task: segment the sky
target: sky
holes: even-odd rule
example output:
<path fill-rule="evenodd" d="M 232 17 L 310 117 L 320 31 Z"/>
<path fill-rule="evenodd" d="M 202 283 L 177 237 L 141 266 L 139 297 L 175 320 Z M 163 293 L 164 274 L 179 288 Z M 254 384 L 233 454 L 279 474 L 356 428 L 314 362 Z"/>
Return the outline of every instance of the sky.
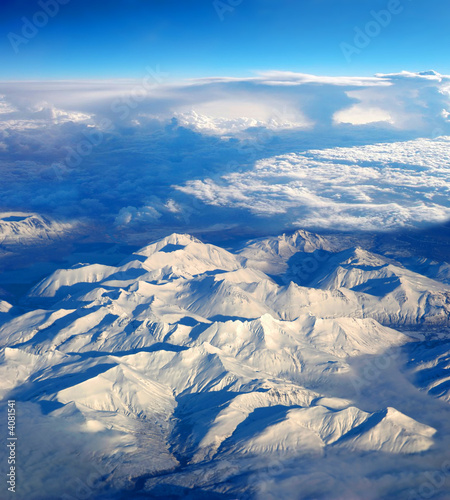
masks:
<path fill-rule="evenodd" d="M 0 55 L 0 222 L 15 212 L 39 214 L 86 228 L 86 235 L 145 243 L 156 233 L 231 230 L 247 236 L 297 229 L 396 230 L 443 223 L 450 218 L 450 186 L 448 148 L 450 129 L 449 0 L 339 0 L 186 0 L 111 0 L 107 2 L 79 0 L 18 0 L 2 3 Z"/>
<path fill-rule="evenodd" d="M 447 56 L 450 39 L 449 21 L 450 5 L 447 0 L 338 0 L 112 0 L 106 1 L 68 0 L 4 0 L 1 7 L 0 80 L 140 78 L 147 67 L 159 65 L 173 80 L 206 76 L 248 76 L 260 71 L 276 70 L 328 75 L 372 75 L 378 72 L 421 71 L 432 69 L 442 74 L 450 74 L 450 63 Z"/>

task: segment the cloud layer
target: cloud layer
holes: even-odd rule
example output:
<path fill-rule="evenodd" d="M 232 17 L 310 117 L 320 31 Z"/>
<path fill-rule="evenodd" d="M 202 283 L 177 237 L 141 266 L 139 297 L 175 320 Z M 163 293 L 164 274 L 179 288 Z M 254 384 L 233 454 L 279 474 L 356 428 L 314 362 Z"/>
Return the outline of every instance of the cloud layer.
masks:
<path fill-rule="evenodd" d="M 190 231 L 215 225 L 249 225 L 270 222 L 273 226 L 300 225 L 351 228 L 398 227 L 448 219 L 448 157 L 444 153 L 449 141 L 435 137 L 450 135 L 450 78 L 433 72 L 380 75 L 373 77 L 322 77 L 292 73 L 272 72 L 249 78 L 208 78 L 172 84 L 160 69 L 149 69 L 140 81 L 0 82 L 0 194 L 2 210 L 25 210 L 71 219 L 88 219 L 98 223 L 111 232 L 160 227 L 185 228 Z M 392 145 L 372 146 L 382 142 Z M 420 137 L 425 140 L 407 143 Z"/>
<path fill-rule="evenodd" d="M 316 227 L 377 230 L 444 222 L 450 217 L 450 159 L 448 155 L 450 144 L 450 136 L 434 140 L 422 139 L 401 143 L 372 145 L 360 147 L 311 150 L 301 154 L 288 154 L 258 161 L 252 170 L 223 176 L 218 180 L 207 179 L 190 181 L 178 189 L 214 206 L 237 207 L 261 216 L 279 216 L 287 222 L 302 227 Z"/>

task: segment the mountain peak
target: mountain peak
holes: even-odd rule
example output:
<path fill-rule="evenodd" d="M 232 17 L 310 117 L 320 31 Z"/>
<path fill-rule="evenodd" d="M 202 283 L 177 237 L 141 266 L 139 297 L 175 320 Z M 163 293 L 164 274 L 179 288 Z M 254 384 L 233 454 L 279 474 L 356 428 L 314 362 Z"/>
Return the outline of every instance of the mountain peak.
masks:
<path fill-rule="evenodd" d="M 183 248 L 192 243 L 203 244 L 200 240 L 191 235 L 187 234 L 172 233 L 171 235 L 167 236 L 155 241 L 135 252 L 135 254 L 149 257 L 155 253 L 160 251 L 169 245 L 171 245 L 172 251 L 176 249 L 172 247 L 179 247 L 179 249 Z"/>
<path fill-rule="evenodd" d="M 329 445 L 338 450 L 348 466 L 363 452 L 387 452 L 399 461 L 402 454 L 421 453 L 434 446 L 433 403 L 425 416 L 422 411 L 425 394 L 415 395 L 412 385 L 405 392 L 406 377 L 395 376 L 404 369 L 399 349 L 405 349 L 412 338 L 395 328 L 399 323 L 420 328 L 427 321 L 443 327 L 449 316 L 450 287 L 388 263 L 389 259 L 358 246 L 338 252 L 320 252 L 314 272 L 323 280 L 316 288 L 283 282 L 280 275 L 271 277 L 252 267 L 252 262 L 263 262 L 265 258 L 301 262 L 301 256 L 311 264 L 318 255 L 304 243 L 325 246 L 329 240 L 305 231 L 298 231 L 292 235 L 254 241 L 238 255 L 185 234 L 172 234 L 156 241 L 131 255 L 128 262 L 117 267 L 92 263 L 54 272 L 33 290 L 37 297 L 46 297 L 45 309 L 33 309 L 30 300 L 28 313 L 0 301 L 0 342 L 6 349 L 0 352 L 0 371 L 3 394 L 22 402 L 21 428 L 26 438 L 35 434 L 36 422 L 55 428 L 66 444 L 65 454 L 80 446 L 109 464 L 108 480 L 114 487 L 130 477 L 172 481 L 180 472 L 189 484 L 196 484 L 203 466 L 221 475 L 215 464 L 230 460 L 258 472 L 265 457 L 307 457 L 300 467 L 317 457 L 326 457 Z M 33 461 L 55 460 L 51 440 L 44 440 L 32 449 Z M 372 400 L 376 413 L 366 412 L 367 394 L 386 394 L 386 398 Z M 193 473 L 178 464 L 182 462 L 199 466 Z M 445 388 L 445 374 L 437 363 L 436 368 Z M 73 428 L 82 429 L 73 444 Z M 151 474 L 142 464 L 153 464 Z M 394 408 L 409 409 L 407 416 Z M 405 285 L 396 278 L 405 275 Z M 120 467 L 126 460 L 127 468 L 121 472 Z M 243 498 L 246 491 L 236 491 Z"/>

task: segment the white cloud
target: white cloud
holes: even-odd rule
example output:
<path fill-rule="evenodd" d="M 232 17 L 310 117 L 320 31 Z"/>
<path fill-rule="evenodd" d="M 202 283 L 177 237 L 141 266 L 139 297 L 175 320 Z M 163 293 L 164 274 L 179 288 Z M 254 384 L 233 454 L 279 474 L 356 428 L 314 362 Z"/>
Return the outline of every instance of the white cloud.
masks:
<path fill-rule="evenodd" d="M 324 227 L 346 229 L 387 229 L 443 222 L 450 218 L 450 159 L 448 155 L 450 137 L 444 137 L 434 140 L 422 139 L 408 142 L 357 147 L 306 151 L 301 154 L 289 154 L 258 161 L 252 170 L 225 175 L 218 179 L 194 180 L 176 188 L 197 198 L 210 205 L 243 209 L 260 216 L 283 215 L 282 220 L 301 227 Z"/>
<path fill-rule="evenodd" d="M 157 210 L 150 206 L 144 206 L 138 209 L 138 208 L 131 206 L 121 208 L 115 220 L 114 224 L 119 227 L 123 227 L 128 225 L 132 225 L 140 223 L 150 223 L 155 222 L 162 216 Z"/>
<path fill-rule="evenodd" d="M 380 108 L 372 107 L 366 107 L 355 105 L 351 107 L 337 112 L 333 117 L 336 123 L 346 123 L 354 125 L 363 125 L 372 123 L 383 122 L 394 123 L 389 112 Z"/>
<path fill-rule="evenodd" d="M 206 78 L 173 83 L 152 82 L 150 86 L 145 79 L 137 80 L 62 82 L 0 82 L 0 91 L 3 96 L 0 107 L 8 110 L 2 127 L 17 126 L 18 120 L 34 120 L 42 127 L 46 119 L 49 124 L 94 119 L 98 126 L 106 117 L 116 125 L 129 125 L 138 128 L 143 124 L 139 117 L 152 117 L 164 121 L 176 115 L 185 126 L 210 133 L 238 135 L 250 127 L 266 127 L 273 130 L 296 129 L 328 129 L 329 133 L 338 133 L 340 127 L 350 123 L 356 126 L 364 126 L 368 135 L 367 125 L 383 123 L 388 128 L 393 126 L 401 130 L 418 132 L 432 137 L 432 131 L 439 127 L 450 133 L 450 126 L 442 112 L 450 110 L 450 77 L 432 72 L 379 75 L 372 77 L 331 77 L 274 71 L 247 78 Z M 42 110 L 36 111 L 40 103 L 46 103 Z"/>
<path fill-rule="evenodd" d="M 189 230 L 210 228 L 212 215 L 204 209 L 203 201 L 212 207 L 216 224 L 230 224 L 229 206 L 241 211 L 239 224 L 265 224 L 268 218 L 278 227 L 288 224 L 330 224 L 333 219 L 341 226 L 393 227 L 426 221 L 439 221 L 447 217 L 448 179 L 443 167 L 449 163 L 436 141 L 421 142 L 417 152 L 400 142 L 423 137 L 450 135 L 450 77 L 434 74 L 412 74 L 380 75 L 373 77 L 327 77 L 284 72 L 269 72 L 249 78 L 212 78 L 145 86 L 144 80 L 49 82 L 0 82 L 0 159 L 2 166 L 0 197 L 6 209 L 31 211 L 66 218 L 90 218 L 109 231 L 146 225 L 164 227 L 189 225 Z M 349 146 L 384 142 L 391 143 L 385 146 L 333 149 L 336 145 Z"/>
<path fill-rule="evenodd" d="M 47 102 L 39 102 L 33 103 L 27 108 L 20 110 L 15 107 L 11 104 L 5 101 L 0 100 L 0 114 L 7 114 L 8 118 L 0 121 L 0 130 L 16 130 L 37 129 L 55 125 L 60 125 L 69 122 L 92 123 L 92 115 L 78 111 L 70 110 L 60 109 Z"/>
<path fill-rule="evenodd" d="M 230 106 L 224 116 L 219 116 L 218 111 L 223 108 L 227 108 L 227 102 L 222 103 L 209 103 L 205 106 L 201 106 L 186 112 L 175 113 L 175 116 L 181 125 L 191 128 L 203 133 L 215 134 L 220 136 L 233 135 L 237 135 L 252 128 L 264 128 L 274 131 L 278 130 L 295 129 L 299 130 L 311 128 L 313 123 L 307 120 L 300 112 L 294 113 L 287 113 L 285 109 L 281 110 L 274 107 L 271 110 L 268 106 L 262 105 L 252 105 L 239 107 L 239 103 L 230 103 Z"/>
<path fill-rule="evenodd" d="M 17 111 L 15 107 L 14 107 L 4 99 L 7 96 L 1 95 L 0 96 L 0 115 L 3 114 L 8 114 Z"/>

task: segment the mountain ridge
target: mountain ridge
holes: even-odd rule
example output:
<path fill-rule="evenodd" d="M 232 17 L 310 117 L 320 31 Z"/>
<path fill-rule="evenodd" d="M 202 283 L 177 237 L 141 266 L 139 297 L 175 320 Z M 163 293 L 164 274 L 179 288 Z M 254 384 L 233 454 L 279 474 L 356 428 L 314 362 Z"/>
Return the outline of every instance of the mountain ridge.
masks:
<path fill-rule="evenodd" d="M 242 494 L 251 494 L 255 486 L 245 485 L 233 471 L 241 463 L 250 475 L 257 470 L 262 456 L 287 463 L 292 459 L 316 462 L 336 453 L 349 460 L 361 453 L 390 454 L 398 458 L 435 452 L 440 434 L 428 413 L 411 415 L 399 395 L 400 408 L 387 399 L 374 408 L 366 408 L 357 389 L 365 383 L 355 370 L 362 358 L 391 360 L 386 372 L 378 368 L 380 381 L 369 379 L 373 386 L 382 388 L 394 367 L 389 352 L 396 361 L 417 344 L 417 336 L 408 335 L 407 328 L 416 328 L 424 338 L 434 338 L 427 325 L 448 328 L 450 307 L 445 300 L 449 285 L 417 274 L 390 259 L 363 249 L 342 249 L 301 231 L 294 238 L 252 244 L 235 254 L 187 235 L 174 234 L 142 247 L 117 266 L 85 264 L 54 272 L 30 290 L 28 312 L 5 308 L 8 317 L 0 319 L 0 373 L 2 398 L 14 398 L 36 408 L 36 415 L 28 413 L 22 424 L 27 437 L 37 423 L 54 424 L 62 436 L 70 436 L 73 429 L 78 428 L 83 449 L 107 468 L 108 483 L 115 492 L 134 488 L 130 477 L 145 477 L 145 490 L 150 492 L 161 477 L 193 487 L 203 483 L 194 470 L 214 470 L 219 461 L 231 462 L 226 479 Z M 319 245 L 328 257 L 316 271 L 323 277 L 307 286 L 285 283 L 249 264 L 261 262 L 261 252 L 268 251 L 283 275 L 293 257 L 311 258 Z M 33 461 L 51 452 L 52 444 L 33 450 Z M 426 386 L 436 408 L 447 399 Z M 400 284 L 394 288 L 384 281 L 388 272 L 399 277 Z M 379 280 L 379 294 L 369 293 L 372 280 Z M 437 384 L 445 384 L 445 374 L 436 371 Z M 401 369 L 397 370 L 398 384 L 405 384 Z M 402 332 L 396 328 L 399 322 L 407 329 Z M 351 275 L 335 274 L 340 268 Z M 40 480 L 38 476 L 30 479 L 30 485 Z"/>

